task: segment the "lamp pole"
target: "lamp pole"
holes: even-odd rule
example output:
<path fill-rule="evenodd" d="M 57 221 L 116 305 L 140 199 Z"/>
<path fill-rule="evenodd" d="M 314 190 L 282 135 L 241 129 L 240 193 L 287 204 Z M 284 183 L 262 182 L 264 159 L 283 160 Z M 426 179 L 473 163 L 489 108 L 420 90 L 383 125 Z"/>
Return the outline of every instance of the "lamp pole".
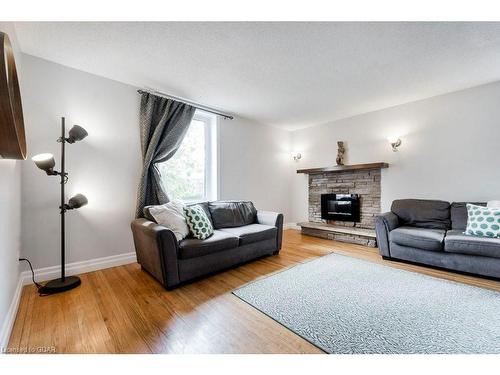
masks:
<path fill-rule="evenodd" d="M 60 176 L 61 194 L 60 202 L 61 228 L 61 279 L 64 284 L 65 280 L 65 210 L 65 184 L 66 180 L 65 167 L 65 142 L 66 144 L 65 135 L 65 117 L 61 117 L 61 136 L 60 140 L 61 144 L 61 172 Z"/>
<path fill-rule="evenodd" d="M 87 203 L 87 198 L 79 193 L 71 198 L 67 204 L 65 202 L 65 185 L 68 179 L 68 175 L 65 171 L 65 143 L 74 143 L 83 139 L 88 135 L 84 129 L 76 125 L 70 130 L 68 139 L 66 138 L 65 123 L 65 118 L 61 117 L 61 136 L 57 141 L 61 143 L 61 172 L 53 170 L 55 163 L 52 155 L 48 154 L 42 154 L 33 158 L 39 168 L 45 170 L 47 175 L 60 176 L 60 209 L 61 231 L 60 235 L 61 267 L 61 277 L 48 282 L 38 290 L 41 295 L 52 294 L 66 291 L 75 288 L 81 284 L 81 280 L 76 276 L 70 276 L 66 277 L 65 272 L 65 214 L 67 210 L 81 207 Z"/>

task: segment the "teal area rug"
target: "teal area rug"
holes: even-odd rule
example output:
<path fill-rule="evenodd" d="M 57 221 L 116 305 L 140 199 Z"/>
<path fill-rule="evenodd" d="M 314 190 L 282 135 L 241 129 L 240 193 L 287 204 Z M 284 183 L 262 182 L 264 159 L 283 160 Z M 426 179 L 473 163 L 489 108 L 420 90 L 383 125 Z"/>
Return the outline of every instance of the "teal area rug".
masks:
<path fill-rule="evenodd" d="M 480 288 L 428 276 L 336 254 L 330 254 L 251 283 L 234 291 L 235 295 L 328 353 L 345 354 L 411 354 L 500 353 L 500 292 Z"/>

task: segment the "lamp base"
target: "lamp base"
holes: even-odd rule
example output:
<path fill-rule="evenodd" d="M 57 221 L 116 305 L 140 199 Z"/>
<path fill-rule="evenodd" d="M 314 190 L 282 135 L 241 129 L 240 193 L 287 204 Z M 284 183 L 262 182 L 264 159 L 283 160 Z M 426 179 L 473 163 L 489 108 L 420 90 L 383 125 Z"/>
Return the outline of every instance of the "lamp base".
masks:
<path fill-rule="evenodd" d="M 48 282 L 42 287 L 39 289 L 39 293 L 42 295 L 54 294 L 70 290 L 79 286 L 81 283 L 80 277 L 75 276 L 64 277 L 64 281 L 62 278 L 55 279 Z"/>

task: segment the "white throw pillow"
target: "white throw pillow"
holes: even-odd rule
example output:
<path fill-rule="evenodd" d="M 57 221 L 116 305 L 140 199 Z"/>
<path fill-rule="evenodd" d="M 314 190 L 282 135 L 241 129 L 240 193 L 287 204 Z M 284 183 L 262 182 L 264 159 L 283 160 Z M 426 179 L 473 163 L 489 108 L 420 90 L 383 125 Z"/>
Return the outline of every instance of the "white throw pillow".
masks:
<path fill-rule="evenodd" d="M 496 200 L 492 201 L 488 201 L 487 206 L 489 208 L 500 208 L 500 200 Z"/>
<path fill-rule="evenodd" d="M 150 207 L 149 211 L 150 213 L 158 224 L 166 227 L 172 231 L 175 235 L 178 241 L 184 239 L 189 233 L 189 228 L 187 224 L 186 219 L 184 215 L 184 205 L 182 202 L 174 200 L 162 205 Z"/>

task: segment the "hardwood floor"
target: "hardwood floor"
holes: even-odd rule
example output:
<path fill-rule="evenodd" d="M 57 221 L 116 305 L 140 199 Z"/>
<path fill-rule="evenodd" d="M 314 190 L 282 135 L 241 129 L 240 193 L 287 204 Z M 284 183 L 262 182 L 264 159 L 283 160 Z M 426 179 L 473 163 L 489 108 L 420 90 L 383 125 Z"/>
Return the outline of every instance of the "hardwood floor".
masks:
<path fill-rule="evenodd" d="M 79 288 L 62 294 L 39 298 L 33 285 L 24 287 L 19 308 L 8 348 L 27 348 L 54 347 L 57 353 L 322 353 L 322 351 L 231 294 L 232 290 L 256 279 L 326 254 L 332 251 L 375 262 L 500 291 L 500 282 L 467 276 L 411 265 L 381 260 L 376 249 L 326 240 L 302 235 L 298 231 L 286 230 L 284 236 L 283 248 L 279 256 L 269 257 L 182 287 L 169 292 L 135 264 L 127 265 L 80 275 L 83 283 Z"/>

